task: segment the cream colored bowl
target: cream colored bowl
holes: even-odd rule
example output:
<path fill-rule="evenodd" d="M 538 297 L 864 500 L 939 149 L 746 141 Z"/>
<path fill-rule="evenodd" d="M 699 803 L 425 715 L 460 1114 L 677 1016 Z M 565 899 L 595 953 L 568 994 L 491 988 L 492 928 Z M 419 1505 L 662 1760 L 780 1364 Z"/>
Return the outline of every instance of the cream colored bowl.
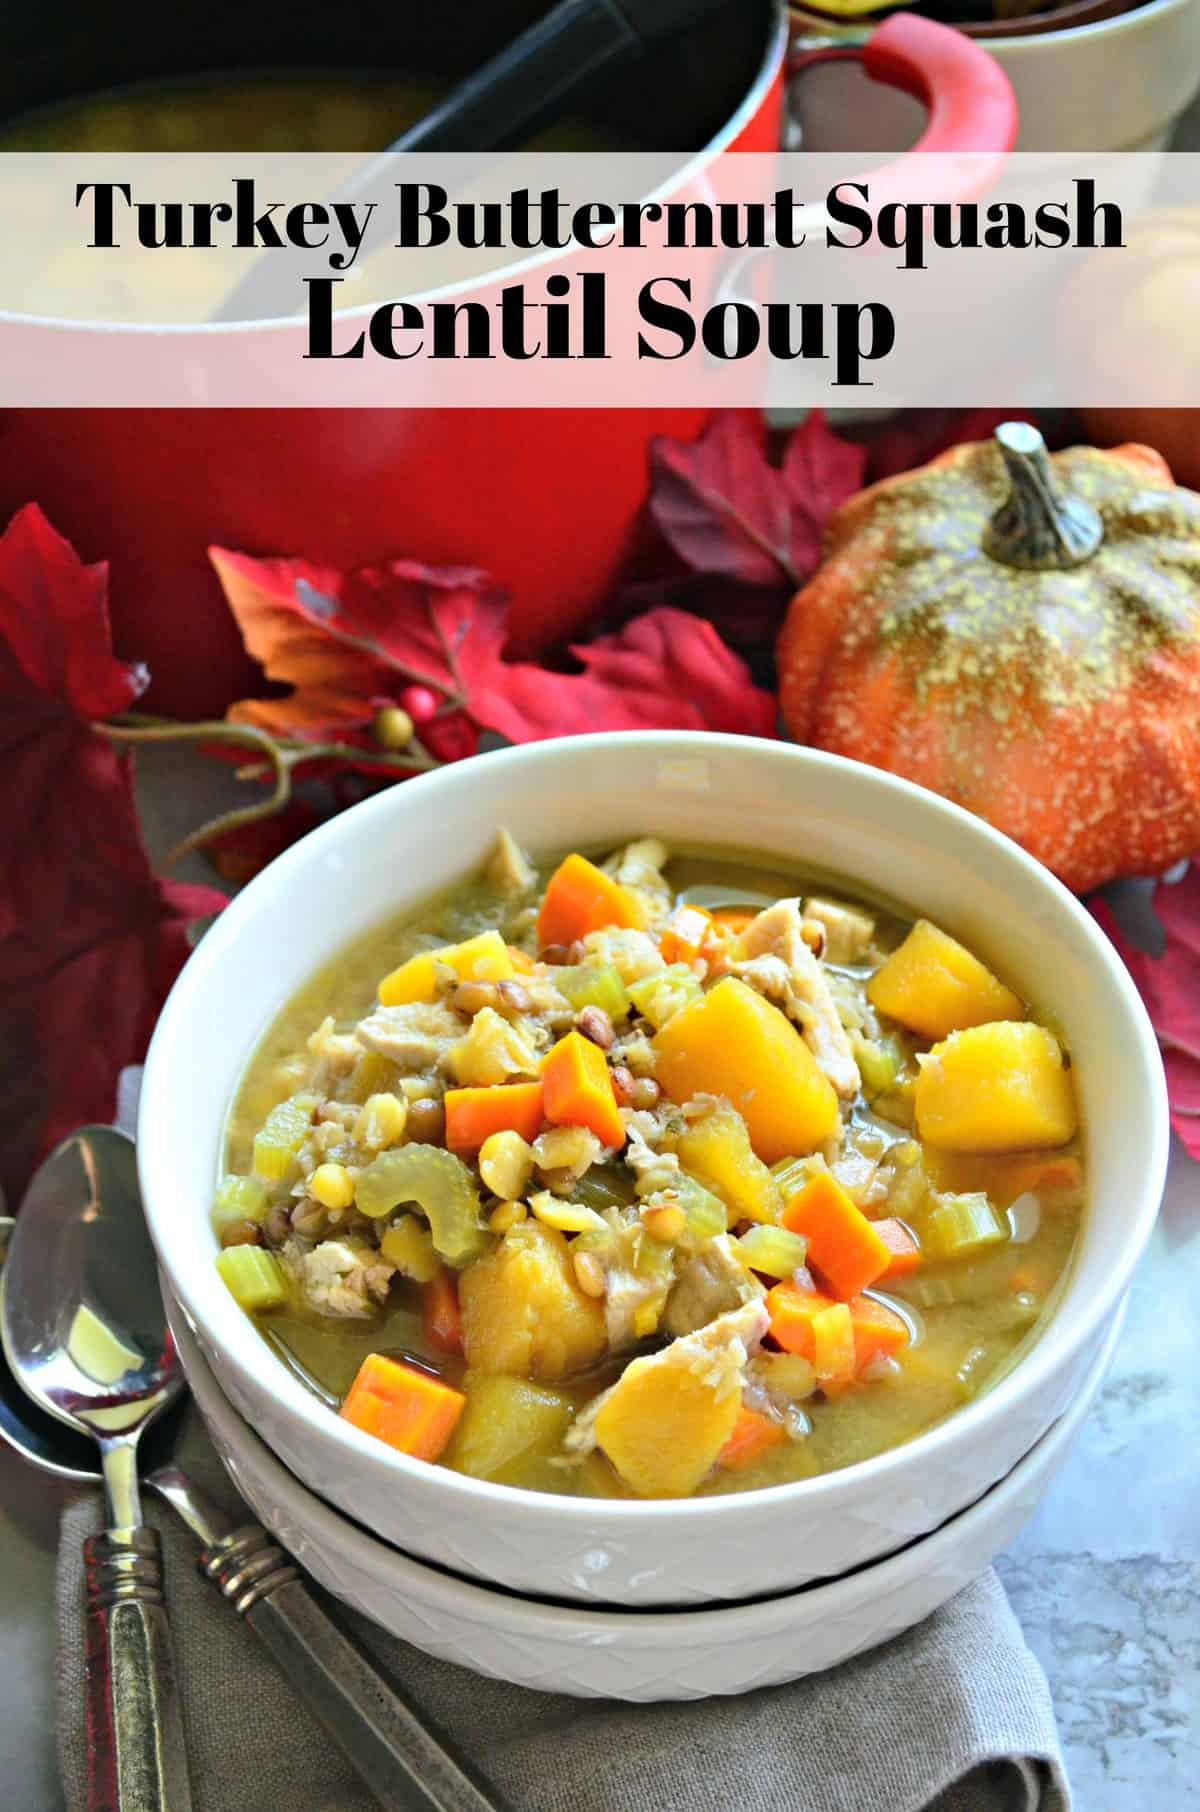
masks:
<path fill-rule="evenodd" d="M 1119 1311 L 1069 1410 L 1000 1483 L 971 1507 L 902 1552 L 838 1580 L 748 1605 L 654 1613 L 550 1605 L 489 1589 L 418 1563 L 333 1511 L 284 1469 L 223 1396 L 179 1309 L 167 1296 L 171 1322 L 198 1406 L 234 1483 L 261 1519 L 319 1583 L 364 1615 L 422 1650 L 487 1675 L 537 1689 L 642 1702 L 732 1694 L 821 1672 L 885 1642 L 926 1617 L 974 1578 L 1018 1534 L 1062 1463 L 1107 1371 L 1124 1310 Z"/>
<path fill-rule="evenodd" d="M 399 1548 L 472 1576 L 539 1595 L 646 1606 L 743 1599 L 833 1577 L 894 1550 L 945 1521 L 1010 1471 L 1072 1402 L 1115 1314 L 1158 1210 L 1169 1137 L 1161 1059 L 1141 1002 L 1109 943 L 1073 897 L 1014 844 L 942 799 L 868 767 L 783 743 L 678 733 L 644 733 L 534 744 L 478 759 L 393 788 L 332 820 L 278 859 L 236 898 L 202 940 L 168 999 L 148 1057 L 138 1126 L 139 1164 L 149 1224 L 165 1273 L 226 1396 L 292 1472 L 315 1491 Z M 275 1012 L 344 942 L 472 870 L 503 823 L 534 848 L 605 847 L 642 831 L 693 844 L 756 849 L 888 893 L 946 925 L 997 965 L 1061 1025 L 1076 1061 L 1093 1193 L 1077 1258 L 1057 1313 L 1027 1356 L 992 1390 L 910 1444 L 835 1474 L 744 1495 L 650 1503 L 550 1496 L 489 1484 L 405 1458 L 336 1417 L 283 1366 L 238 1308 L 216 1274 L 209 1211 L 226 1113 L 246 1057 Z"/>
<path fill-rule="evenodd" d="M 1114 17 L 1063 29 L 981 41 L 1011 81 L 1020 117 L 1017 152 L 1149 152 L 1163 148 L 1179 118 L 1200 91 L 1200 0 L 1152 0 Z M 924 108 L 898 90 L 870 82 L 858 63 L 821 64 L 792 85 L 790 104 L 803 149 L 816 152 L 901 151 L 912 145 L 925 124 Z"/>

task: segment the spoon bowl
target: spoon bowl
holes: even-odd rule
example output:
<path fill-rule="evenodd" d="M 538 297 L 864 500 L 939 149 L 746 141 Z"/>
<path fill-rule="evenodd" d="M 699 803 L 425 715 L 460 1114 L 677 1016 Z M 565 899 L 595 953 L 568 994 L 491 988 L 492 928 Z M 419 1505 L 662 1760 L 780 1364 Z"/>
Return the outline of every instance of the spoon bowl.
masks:
<path fill-rule="evenodd" d="M 153 1249 L 145 1233 L 132 1140 L 113 1127 L 92 1126 L 73 1134 L 53 1152 L 34 1178 L 9 1241 L 4 1271 L 0 1329 L 5 1357 L 15 1381 L 38 1407 L 71 1429 L 98 1442 L 113 1527 L 135 1527 L 141 1522 L 136 1475 L 136 1446 L 142 1431 L 184 1390 L 184 1378 L 163 1312 Z M 59 1449 L 34 1430 L 44 1455 L 52 1464 Z M 66 1465 L 75 1470 L 83 1454 L 62 1449 Z"/>
<path fill-rule="evenodd" d="M 94 1441 L 38 1407 L 18 1384 L 2 1352 L 0 1352 L 0 1443 L 43 1472 L 66 1483 L 94 1485 L 102 1481 L 99 1451 Z M 176 1442 L 179 1417 L 173 1410 L 156 1419 L 147 1434 L 142 1448 L 145 1468 L 159 1467 L 167 1463 Z M 0 1263 L 2 1267 L 8 1229 L 0 1223 Z M 4 1287 L 3 1274 L 0 1269 L 0 1316 L 3 1312 Z"/>

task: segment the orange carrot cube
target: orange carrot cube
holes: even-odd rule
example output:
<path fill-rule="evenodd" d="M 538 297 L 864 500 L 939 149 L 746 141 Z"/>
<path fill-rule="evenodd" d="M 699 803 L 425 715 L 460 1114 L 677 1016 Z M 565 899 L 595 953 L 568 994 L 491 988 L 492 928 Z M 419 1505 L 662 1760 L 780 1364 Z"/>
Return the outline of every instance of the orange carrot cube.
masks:
<path fill-rule="evenodd" d="M 833 1299 L 821 1292 L 804 1290 L 788 1279 L 772 1287 L 767 1293 L 766 1305 L 770 1319 L 769 1330 L 779 1346 L 810 1361 L 814 1359 L 813 1323 L 816 1316 L 832 1305 Z"/>
<path fill-rule="evenodd" d="M 690 964 L 697 959 L 713 931 L 713 921 L 710 914 L 701 907 L 682 903 L 676 910 L 661 935 L 659 944 L 660 952 L 666 962 Z"/>
<path fill-rule="evenodd" d="M 891 1259 L 891 1251 L 876 1228 L 830 1173 L 818 1173 L 785 1206 L 782 1225 L 808 1239 L 808 1263 L 829 1286 L 834 1297 L 846 1302 L 884 1276 Z"/>
<path fill-rule="evenodd" d="M 908 1325 L 900 1315 L 886 1304 L 863 1294 L 851 1300 L 847 1306 L 853 1328 L 856 1370 L 861 1371 L 879 1352 L 892 1356 L 908 1344 L 910 1336 Z"/>
<path fill-rule="evenodd" d="M 547 1055 L 542 1064 L 543 1107 L 546 1119 L 553 1125 L 579 1125 L 589 1128 L 605 1146 L 619 1149 L 625 1145 L 626 1136 L 604 1051 L 574 1030 L 560 1040 Z"/>
<path fill-rule="evenodd" d="M 371 1353 L 363 1362 L 339 1413 L 356 1427 L 412 1457 L 432 1462 L 438 1458 L 447 1445 L 465 1405 L 465 1395 L 413 1366 Z"/>
<path fill-rule="evenodd" d="M 611 926 L 642 929 L 647 921 L 640 901 L 629 891 L 581 855 L 576 853 L 567 856 L 549 880 L 537 918 L 537 933 L 540 947 L 556 944 L 568 945 L 591 932 Z"/>
<path fill-rule="evenodd" d="M 445 1267 L 431 1282 L 422 1286 L 422 1326 L 427 1340 L 433 1345 L 448 1353 L 462 1354 L 463 1348 L 462 1319 L 459 1305 L 456 1273 Z"/>
<path fill-rule="evenodd" d="M 921 1267 L 921 1251 L 917 1239 L 905 1223 L 894 1217 L 872 1222 L 876 1233 L 887 1247 L 890 1255 L 884 1279 L 907 1275 Z"/>
<path fill-rule="evenodd" d="M 713 923 L 732 937 L 740 935 L 758 914 L 757 909 L 745 907 L 731 906 L 714 909 L 712 915 Z"/>
<path fill-rule="evenodd" d="M 477 1152 L 489 1136 L 498 1131 L 515 1131 L 531 1143 L 538 1135 L 544 1122 L 542 1083 L 536 1082 L 447 1089 L 444 1099 L 446 1145 L 454 1152 Z"/>
<path fill-rule="evenodd" d="M 737 1471 L 746 1469 L 764 1454 L 787 1439 L 786 1431 L 782 1424 L 756 1411 L 742 1408 L 732 1431 L 718 1457 L 718 1463 L 724 1468 Z"/>

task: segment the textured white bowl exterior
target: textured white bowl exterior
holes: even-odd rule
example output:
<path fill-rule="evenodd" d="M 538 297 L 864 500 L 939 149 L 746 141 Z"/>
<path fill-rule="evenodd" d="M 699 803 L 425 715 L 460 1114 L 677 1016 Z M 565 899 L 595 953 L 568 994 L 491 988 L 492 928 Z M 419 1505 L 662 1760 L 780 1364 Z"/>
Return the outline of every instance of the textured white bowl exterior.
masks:
<path fill-rule="evenodd" d="M 821 1672 L 898 1635 L 928 1615 L 971 1581 L 1016 1536 L 1061 1465 L 1108 1369 L 1121 1317 L 1120 1309 L 1069 1410 L 1002 1481 L 969 1509 L 901 1553 L 842 1579 L 749 1605 L 672 1612 L 606 1611 L 584 1606 L 552 1606 L 497 1592 L 423 1566 L 337 1514 L 285 1470 L 225 1399 L 176 1304 L 170 1303 L 172 1324 L 197 1403 L 231 1477 L 254 1511 L 315 1579 L 347 1604 L 420 1649 L 484 1674 L 536 1689 L 642 1702 L 733 1694 Z"/>
<path fill-rule="evenodd" d="M 148 1056 L 138 1130 L 140 1173 L 151 1231 L 165 1272 L 227 1397 L 295 1475 L 396 1546 L 486 1581 L 557 1597 L 647 1606 L 735 1600 L 838 1576 L 936 1527 L 1006 1474 L 1071 1403 L 1123 1296 L 1156 1214 L 1166 1169 L 1168 1126 L 1161 1060 L 1144 1008 L 1111 945 L 1072 896 L 1013 843 L 941 798 L 865 766 L 783 743 L 666 732 L 570 739 L 503 751 L 391 789 L 331 821 L 276 860 L 233 901 L 200 943 L 168 999 Z M 912 1443 L 836 1474 L 735 1497 L 648 1503 L 548 1496 L 492 1485 L 406 1459 L 332 1415 L 274 1356 L 219 1281 L 209 1212 L 226 1114 L 246 1056 L 278 1009 L 346 941 L 471 871 L 503 823 L 534 849 L 607 846 L 641 832 L 672 841 L 771 852 L 784 864 L 814 865 L 909 904 L 967 940 L 1061 1024 L 1077 1064 L 1093 1193 L 1077 1258 L 1058 1313 L 1027 1357 L 991 1391 Z"/>

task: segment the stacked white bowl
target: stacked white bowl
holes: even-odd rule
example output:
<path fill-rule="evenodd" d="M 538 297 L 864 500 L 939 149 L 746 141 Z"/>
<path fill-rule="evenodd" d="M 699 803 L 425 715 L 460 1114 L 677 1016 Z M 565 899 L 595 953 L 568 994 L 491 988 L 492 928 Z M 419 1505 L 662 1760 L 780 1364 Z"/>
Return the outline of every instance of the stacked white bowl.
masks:
<path fill-rule="evenodd" d="M 1142 1005 L 1110 943 L 1071 894 L 1012 843 L 948 802 L 878 771 L 790 745 L 731 737 L 659 732 L 587 737 L 508 750 L 396 787 L 336 818 L 279 858 L 238 897 L 205 936 L 168 1000 L 148 1058 L 139 1125 L 139 1161 L 147 1211 L 199 1402 L 243 1490 L 317 1577 L 420 1645 L 532 1685 L 528 1619 L 572 1619 L 593 1635 L 567 1645 L 589 1665 L 566 1670 L 573 1690 L 657 1697 L 730 1690 L 828 1665 L 923 1616 L 990 1559 L 1042 1491 L 1103 1371 L 1108 1341 L 1161 1198 L 1168 1138 L 1161 1058 Z M 217 1277 L 209 1212 L 229 1104 L 247 1056 L 276 1012 L 346 942 L 464 877 L 484 858 L 501 823 L 532 849 L 597 848 L 651 832 L 675 844 L 749 854 L 888 896 L 948 927 L 1010 978 L 1062 1032 L 1075 1062 L 1091 1191 L 1078 1248 L 1055 1315 L 1028 1354 L 993 1388 L 917 1440 L 841 1472 L 748 1494 L 652 1503 L 550 1496 L 497 1486 L 405 1458 L 331 1414 L 271 1352 Z M 823 1648 L 780 1641 L 772 1665 L 739 1632 L 727 1645 L 746 1671 L 689 1666 L 687 1645 L 647 1635 L 664 1622 L 694 1632 L 719 1617 L 788 1621 L 829 1593 L 848 1594 L 821 1623 L 844 1632 Z M 505 1635 L 501 1648 L 468 1648 L 446 1630 L 471 1626 L 473 1616 Z M 419 1575 L 432 1597 L 416 1628 L 411 1613 Z M 640 1652 L 650 1643 L 646 1668 L 625 1670 L 611 1654 Z"/>

